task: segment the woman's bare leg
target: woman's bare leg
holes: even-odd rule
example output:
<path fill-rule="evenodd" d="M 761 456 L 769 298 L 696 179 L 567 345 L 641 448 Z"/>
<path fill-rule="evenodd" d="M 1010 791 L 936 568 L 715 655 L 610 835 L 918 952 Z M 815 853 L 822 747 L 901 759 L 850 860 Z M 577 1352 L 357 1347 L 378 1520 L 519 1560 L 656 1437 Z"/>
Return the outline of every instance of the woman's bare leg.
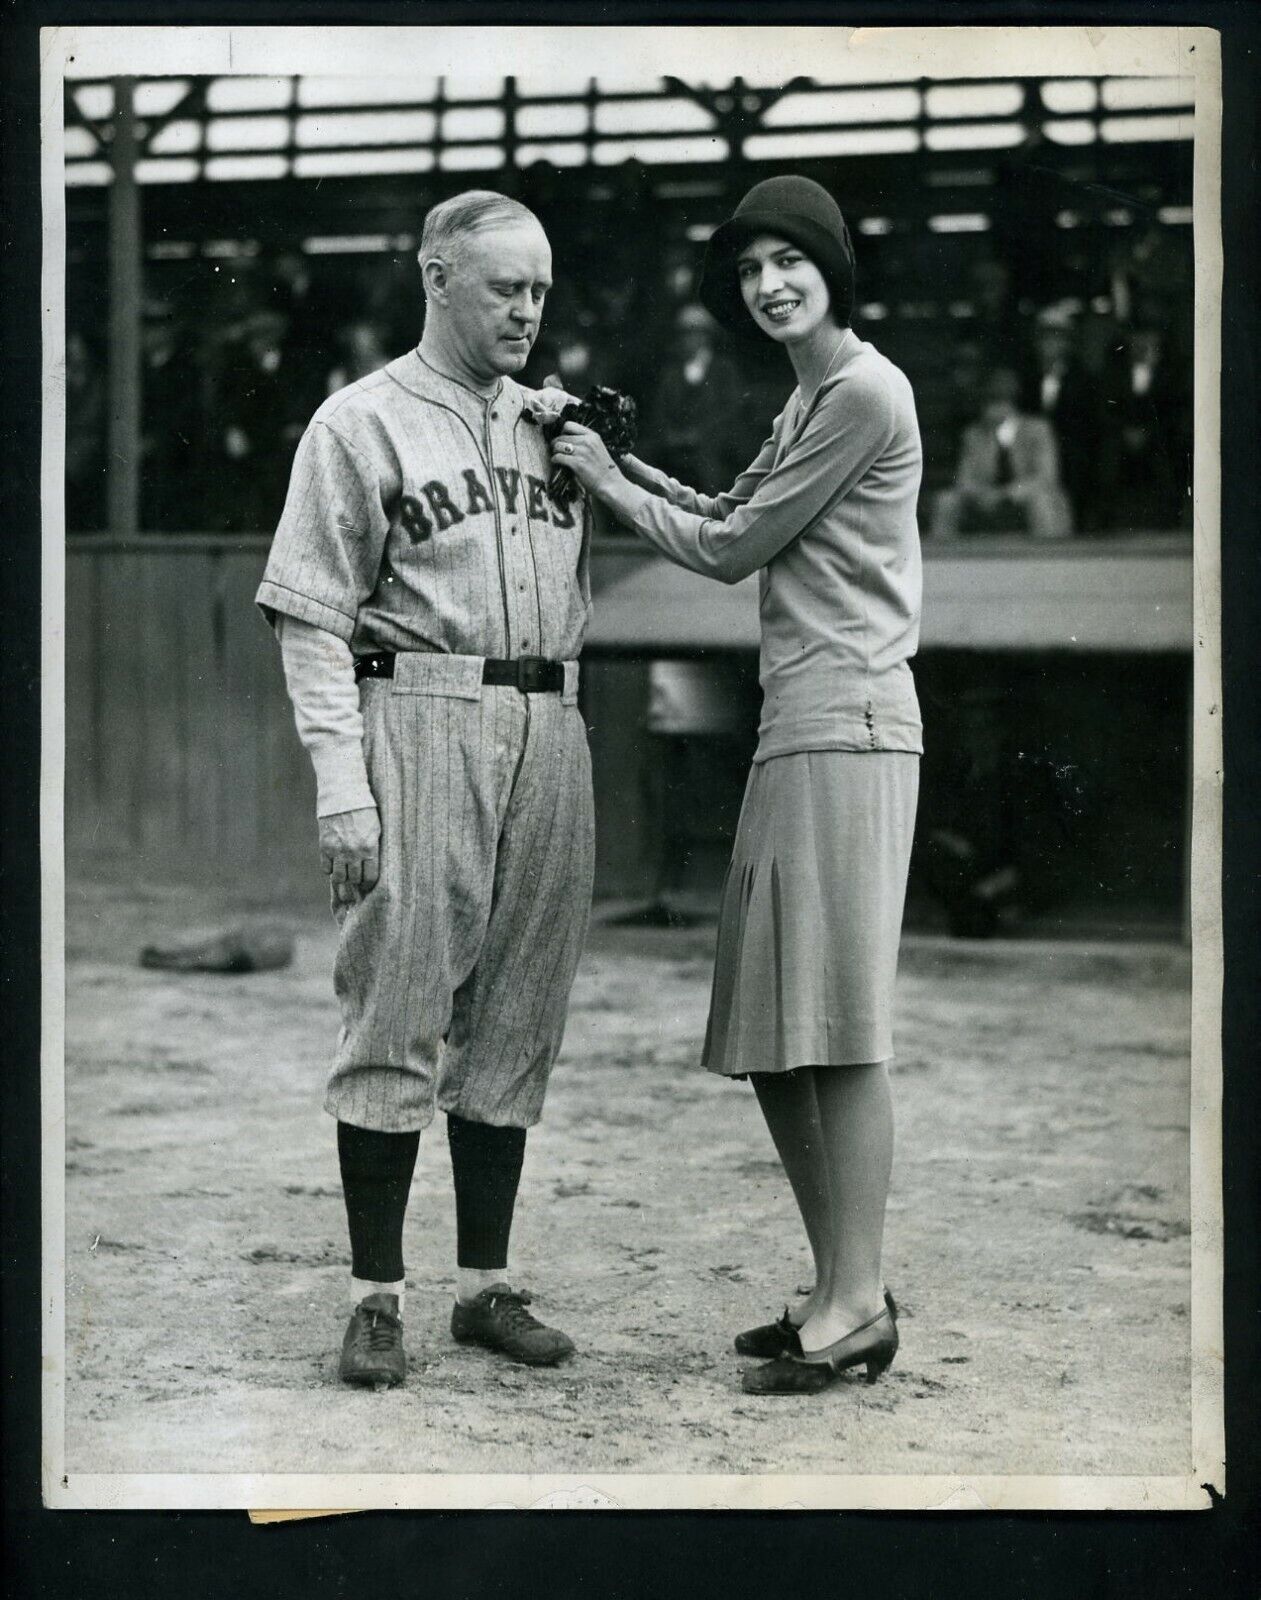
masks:
<path fill-rule="evenodd" d="M 812 1067 L 783 1073 L 751 1075 L 759 1103 L 800 1211 L 815 1264 L 815 1288 L 807 1298 L 790 1307 L 790 1318 L 799 1325 L 818 1307 L 827 1304 L 830 1263 L 833 1257 L 832 1220 L 833 1210 L 827 1148 Z"/>
<path fill-rule="evenodd" d="M 806 1352 L 826 1347 L 879 1313 L 883 1305 L 881 1262 L 885 1213 L 892 1161 L 893 1129 L 891 1089 L 885 1064 L 809 1068 L 818 1110 L 831 1205 L 825 1232 L 828 1258 L 820 1268 L 820 1285 L 800 1334 Z"/>

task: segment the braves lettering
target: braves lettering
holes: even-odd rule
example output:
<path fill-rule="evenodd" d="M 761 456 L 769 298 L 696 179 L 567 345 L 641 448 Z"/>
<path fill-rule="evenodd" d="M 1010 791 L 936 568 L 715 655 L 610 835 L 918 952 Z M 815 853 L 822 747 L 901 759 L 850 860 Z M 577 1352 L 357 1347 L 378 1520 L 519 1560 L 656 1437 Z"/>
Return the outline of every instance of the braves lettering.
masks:
<path fill-rule="evenodd" d="M 532 474 L 527 474 L 529 486 L 527 504 L 528 515 L 535 520 L 547 520 L 546 505 L 546 482 Z"/>
<path fill-rule="evenodd" d="M 463 471 L 463 477 L 467 492 L 467 511 L 471 515 L 481 511 L 493 511 L 493 505 L 487 490 L 480 481 L 475 470 L 470 468 Z"/>
<path fill-rule="evenodd" d="M 573 506 L 577 501 L 573 502 L 569 505 L 562 505 L 549 499 L 551 511 L 551 519 L 558 528 L 567 529 L 572 529 L 575 525 Z"/>
<path fill-rule="evenodd" d="M 520 480 L 520 475 L 517 470 L 500 467 L 496 467 L 496 474 L 509 511 L 516 512 Z"/>
<path fill-rule="evenodd" d="M 463 521 L 463 514 L 459 511 L 450 498 L 447 488 L 440 480 L 431 480 L 423 486 L 423 492 L 437 520 L 438 528 L 443 531 Z"/>
<path fill-rule="evenodd" d="M 445 532 L 471 517 L 495 513 L 495 504 L 490 491 L 474 468 L 462 469 L 460 494 L 465 506 L 461 511 L 452 492 L 442 480 L 434 479 L 422 484 L 419 495 L 403 494 L 399 503 L 399 524 L 414 545 L 427 541 L 436 532 Z M 572 529 L 576 526 L 573 505 L 562 506 L 551 500 L 545 479 L 526 473 L 525 512 L 534 523 L 549 523 L 561 529 Z M 521 499 L 522 475 L 515 469 L 495 467 L 504 507 L 509 514 L 516 513 Z"/>
<path fill-rule="evenodd" d="M 399 513 L 401 527 L 414 544 L 428 540 L 432 531 L 432 525 L 428 518 L 420 501 L 410 495 L 402 495 Z"/>

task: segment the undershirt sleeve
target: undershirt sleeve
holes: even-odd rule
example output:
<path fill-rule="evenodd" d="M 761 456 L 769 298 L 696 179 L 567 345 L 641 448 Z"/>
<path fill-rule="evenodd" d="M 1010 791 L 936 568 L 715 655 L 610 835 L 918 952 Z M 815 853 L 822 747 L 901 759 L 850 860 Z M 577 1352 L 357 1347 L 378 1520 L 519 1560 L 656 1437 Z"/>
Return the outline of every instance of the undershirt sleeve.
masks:
<path fill-rule="evenodd" d="M 299 737 L 311 759 L 317 783 L 317 817 L 375 806 L 375 799 L 369 786 L 363 750 L 363 723 L 351 649 L 345 641 L 327 630 L 284 613 L 276 618 L 285 677 Z"/>

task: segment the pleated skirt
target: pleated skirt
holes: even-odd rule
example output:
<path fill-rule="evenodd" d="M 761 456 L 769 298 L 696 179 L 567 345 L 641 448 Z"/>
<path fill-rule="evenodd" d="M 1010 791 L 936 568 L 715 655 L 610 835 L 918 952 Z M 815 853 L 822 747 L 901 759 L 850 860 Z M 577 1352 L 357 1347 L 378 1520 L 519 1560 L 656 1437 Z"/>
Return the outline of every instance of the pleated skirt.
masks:
<path fill-rule="evenodd" d="M 893 1002 L 900 936 L 918 793 L 919 757 L 908 752 L 823 750 L 782 755 L 752 766 L 722 896 L 709 1019 L 702 1063 L 711 1071 L 736 1078 L 755 1072 L 782 1072 L 806 1065 L 875 1063 L 893 1056 Z"/>

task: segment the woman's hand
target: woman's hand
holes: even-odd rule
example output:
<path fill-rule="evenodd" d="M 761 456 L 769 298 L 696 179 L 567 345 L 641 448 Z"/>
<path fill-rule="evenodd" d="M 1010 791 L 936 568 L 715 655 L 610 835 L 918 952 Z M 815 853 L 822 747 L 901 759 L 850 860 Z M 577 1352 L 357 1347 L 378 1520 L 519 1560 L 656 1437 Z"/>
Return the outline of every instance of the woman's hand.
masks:
<path fill-rule="evenodd" d="M 552 443 L 552 460 L 554 465 L 567 468 L 589 493 L 598 493 L 602 483 L 620 477 L 619 469 L 601 438 L 596 432 L 571 421 L 565 423 L 560 433 Z"/>

